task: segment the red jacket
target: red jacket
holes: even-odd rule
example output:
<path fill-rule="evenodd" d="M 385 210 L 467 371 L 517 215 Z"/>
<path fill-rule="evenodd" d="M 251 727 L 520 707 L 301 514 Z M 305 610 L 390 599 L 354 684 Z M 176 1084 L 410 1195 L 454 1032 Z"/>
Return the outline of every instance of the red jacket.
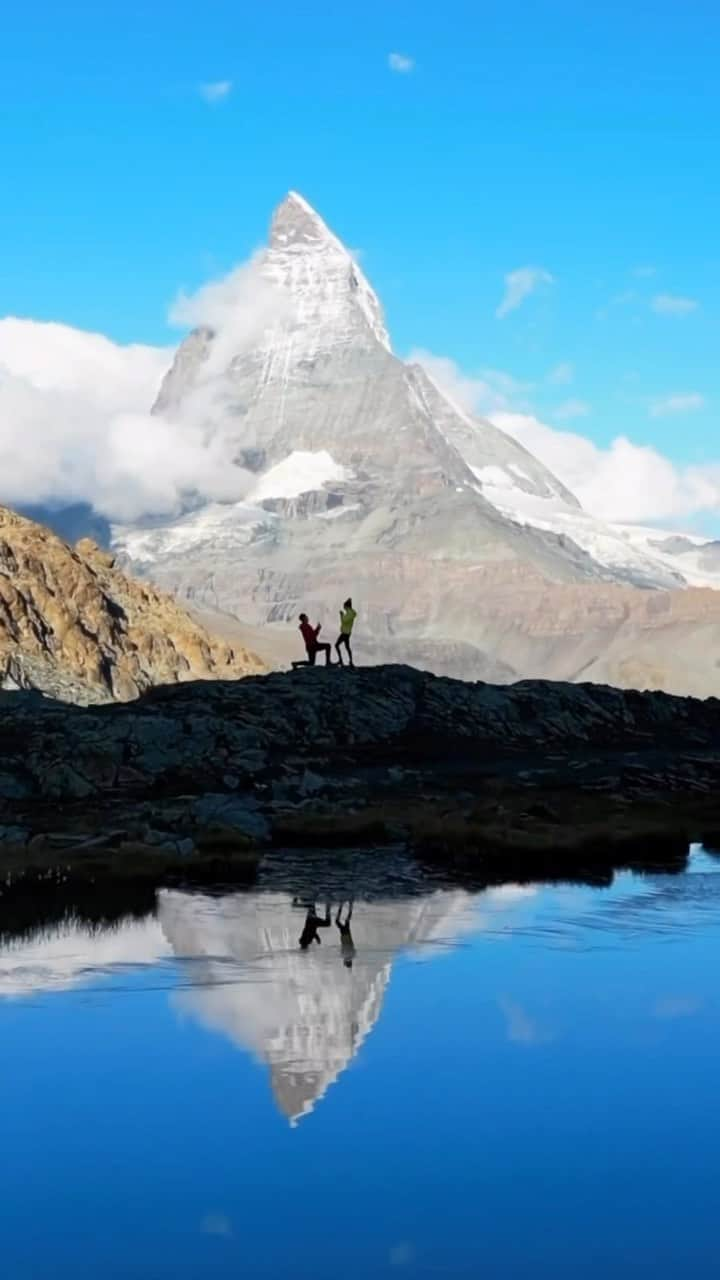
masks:
<path fill-rule="evenodd" d="M 320 630 L 320 626 L 313 628 L 309 622 L 301 622 L 299 628 L 303 637 L 307 651 L 311 651 L 315 649 L 317 645 L 317 638 Z"/>

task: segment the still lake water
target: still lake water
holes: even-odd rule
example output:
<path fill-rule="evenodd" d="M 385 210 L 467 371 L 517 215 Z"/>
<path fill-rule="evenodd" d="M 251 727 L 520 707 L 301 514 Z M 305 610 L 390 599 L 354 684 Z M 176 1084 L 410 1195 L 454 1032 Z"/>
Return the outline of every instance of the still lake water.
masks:
<path fill-rule="evenodd" d="M 155 914 L 99 929 L 68 921 L 3 943 L 0 952 L 2 1280 L 240 1277 L 309 1280 L 397 1277 L 666 1277 L 715 1275 L 720 1267 L 718 1220 L 720 861 L 697 849 L 683 874 L 617 875 L 610 887 L 510 885 L 484 892 L 403 885 L 403 877 L 359 885 L 357 876 L 325 886 L 334 895 L 333 923 L 306 954 L 296 946 L 304 918 L 284 874 L 269 874 L 258 890 L 223 896 L 161 891 Z M 355 892 L 351 951 L 334 924 L 337 898 Z"/>

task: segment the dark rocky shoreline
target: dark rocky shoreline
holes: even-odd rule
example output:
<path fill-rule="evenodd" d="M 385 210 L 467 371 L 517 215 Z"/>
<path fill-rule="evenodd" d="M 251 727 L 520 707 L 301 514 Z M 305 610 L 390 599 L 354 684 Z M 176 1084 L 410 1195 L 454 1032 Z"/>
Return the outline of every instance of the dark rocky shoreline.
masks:
<path fill-rule="evenodd" d="M 33 871 L 95 877 L 243 879 L 267 845 L 366 848 L 402 843 L 430 862 L 471 868 L 493 878 L 541 874 L 580 874 L 595 866 L 632 865 L 675 854 L 720 829 L 720 703 L 598 686 L 528 681 L 509 686 L 462 683 L 396 665 L 351 671 L 313 669 L 228 682 L 202 682 L 158 688 L 131 703 L 84 708 L 57 703 L 29 693 L 0 694 L 0 862 L 6 877 Z"/>

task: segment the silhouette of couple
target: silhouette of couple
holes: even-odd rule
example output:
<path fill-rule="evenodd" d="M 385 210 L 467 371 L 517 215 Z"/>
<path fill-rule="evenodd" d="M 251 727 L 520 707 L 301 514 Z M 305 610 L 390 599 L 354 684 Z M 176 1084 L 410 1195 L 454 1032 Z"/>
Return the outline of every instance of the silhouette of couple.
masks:
<path fill-rule="evenodd" d="M 307 950 L 313 942 L 320 944 L 319 929 L 328 927 L 332 924 L 331 911 L 331 903 L 326 904 L 325 916 L 319 916 L 314 903 L 307 907 L 307 913 L 302 932 L 299 939 L 299 944 L 302 950 Z M 344 922 L 342 916 L 344 903 L 339 904 L 335 919 L 335 924 L 339 931 L 341 951 L 343 963 L 346 968 L 352 968 L 353 961 L 356 951 L 351 931 L 350 924 L 352 918 L 353 904 L 352 900 L 347 903 Z M 301 905 L 299 901 L 295 899 L 295 905 Z"/>
<path fill-rule="evenodd" d="M 331 665 L 331 644 L 318 640 L 322 625 L 318 623 L 314 627 L 310 624 L 307 614 L 303 612 L 299 616 L 299 629 L 304 641 L 307 655 L 306 659 L 292 662 L 293 669 L 305 666 L 315 666 L 318 654 L 325 654 L 325 665 Z M 357 616 L 352 604 L 352 599 L 348 597 L 340 611 L 340 633 L 335 643 L 338 665 L 345 665 L 341 652 L 344 648 L 350 668 L 354 665 L 350 641 L 355 620 Z"/>

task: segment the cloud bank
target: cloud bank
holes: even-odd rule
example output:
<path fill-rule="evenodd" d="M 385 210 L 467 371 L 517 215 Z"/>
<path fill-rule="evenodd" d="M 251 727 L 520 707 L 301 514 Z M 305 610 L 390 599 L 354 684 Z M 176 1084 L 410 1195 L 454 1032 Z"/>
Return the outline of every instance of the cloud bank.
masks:
<path fill-rule="evenodd" d="M 677 466 L 651 446 L 636 444 L 625 436 L 617 436 L 607 448 L 601 448 L 586 437 L 548 425 L 531 412 L 519 410 L 511 388 L 491 385 L 485 377 L 476 378 L 465 375 L 452 360 L 417 351 L 412 357 L 426 368 L 435 381 L 462 407 L 485 417 L 518 441 L 548 467 L 579 500 L 586 511 L 601 519 L 623 523 L 649 523 L 679 520 L 720 509 L 720 464 Z M 698 408 L 694 396 L 670 398 L 684 401 L 683 410 Z"/>
<path fill-rule="evenodd" d="M 421 365 L 436 383 L 458 404 L 480 414 L 489 415 L 521 401 L 529 389 L 526 384 L 522 384 L 507 375 L 491 369 L 482 370 L 478 376 L 466 375 L 451 358 L 435 355 L 423 348 L 415 348 L 407 356 L 408 363 Z"/>
<path fill-rule="evenodd" d="M 125 522 L 147 516 L 174 517 L 193 502 L 235 501 L 246 495 L 254 480 L 234 464 L 235 442 L 211 424 L 228 417 L 217 411 L 233 394 L 224 375 L 229 361 L 281 320 L 287 301 L 263 276 L 257 257 L 191 294 L 180 293 L 170 312 L 173 323 L 198 329 L 207 351 L 193 392 L 183 402 L 182 413 L 149 413 L 174 354 L 171 348 L 117 344 L 98 334 L 17 318 L 0 319 L 0 501 L 10 505 L 87 503 L 110 521 Z M 588 512 L 614 522 L 672 521 L 720 509 L 720 464 L 679 467 L 650 446 L 637 444 L 621 434 L 603 449 L 582 435 L 548 425 L 532 411 L 532 386 L 491 368 L 469 377 L 452 360 L 419 349 L 411 354 L 460 405 L 487 417 L 539 457 L 575 494 Z M 699 391 L 659 397 L 648 406 L 652 417 L 689 413 L 704 406 Z M 588 408 L 582 400 L 568 400 L 556 407 L 556 419 L 580 417 Z M 528 281 L 510 281 L 505 302 L 512 310 L 527 295 Z M 551 384 L 567 385 L 574 373 L 566 363 L 547 375 Z"/>
<path fill-rule="evenodd" d="M 110 521 L 128 521 L 151 515 L 168 517 L 178 514 L 191 501 L 233 501 L 245 496 L 252 479 L 232 462 L 233 442 L 209 427 L 212 410 L 230 392 L 222 376 L 231 354 L 241 351 L 276 317 L 281 304 L 275 291 L 261 277 L 254 260 L 191 295 L 180 295 L 171 311 L 175 323 L 200 326 L 214 333 L 202 374 L 181 415 L 150 413 L 162 380 L 173 359 L 173 349 L 117 344 L 102 336 L 60 325 L 13 318 L 0 319 L 0 501 L 8 505 L 88 503 Z"/>
<path fill-rule="evenodd" d="M 496 425 L 514 437 L 548 466 L 575 495 L 588 512 L 604 520 L 631 523 L 642 523 L 687 518 L 704 512 L 717 511 L 720 506 L 720 465 L 678 467 L 651 446 L 637 445 L 624 436 L 617 436 L 605 450 L 583 436 L 555 430 L 531 415 L 500 412 L 491 418 Z"/>

